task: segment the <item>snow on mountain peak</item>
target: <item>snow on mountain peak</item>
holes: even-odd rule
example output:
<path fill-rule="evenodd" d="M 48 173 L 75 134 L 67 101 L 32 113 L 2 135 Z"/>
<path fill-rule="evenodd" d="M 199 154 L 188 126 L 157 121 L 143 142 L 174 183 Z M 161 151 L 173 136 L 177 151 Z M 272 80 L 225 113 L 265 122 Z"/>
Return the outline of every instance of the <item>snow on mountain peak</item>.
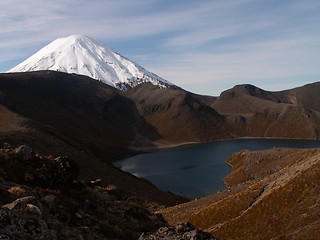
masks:
<path fill-rule="evenodd" d="M 144 69 L 144 68 L 115 52 L 112 49 L 96 40 L 86 36 L 80 35 L 72 35 L 64 38 L 58 38 L 27 59 L 23 62 L 8 71 L 9 72 L 22 72 L 44 70 L 51 70 L 69 73 L 74 73 L 88 76 L 124 91 L 129 87 L 134 87 L 141 83 L 149 82 L 162 88 L 174 85 L 162 78 Z"/>

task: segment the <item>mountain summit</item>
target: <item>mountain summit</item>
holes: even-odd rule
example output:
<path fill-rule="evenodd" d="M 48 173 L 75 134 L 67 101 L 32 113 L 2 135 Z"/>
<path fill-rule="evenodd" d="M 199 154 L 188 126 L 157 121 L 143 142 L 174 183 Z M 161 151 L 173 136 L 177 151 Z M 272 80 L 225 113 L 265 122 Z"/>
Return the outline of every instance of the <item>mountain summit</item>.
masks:
<path fill-rule="evenodd" d="M 69 73 L 74 73 L 87 76 L 103 82 L 109 85 L 124 91 L 129 87 L 130 88 L 134 87 L 141 83 L 149 82 L 162 88 L 173 86 L 173 84 L 158 76 L 157 75 L 146 70 L 142 67 L 117 53 L 107 46 L 89 37 L 80 35 L 73 35 L 71 36 L 57 39 L 52 42 L 30 57 L 23 62 L 8 71 L 9 72 L 23 72 L 43 70 L 51 70 Z"/>

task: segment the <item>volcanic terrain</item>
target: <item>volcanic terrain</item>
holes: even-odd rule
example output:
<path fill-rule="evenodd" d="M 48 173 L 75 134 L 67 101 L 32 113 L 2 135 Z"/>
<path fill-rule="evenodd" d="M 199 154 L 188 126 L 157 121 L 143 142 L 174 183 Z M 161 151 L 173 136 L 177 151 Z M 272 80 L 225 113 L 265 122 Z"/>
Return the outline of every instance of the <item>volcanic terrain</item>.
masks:
<path fill-rule="evenodd" d="M 227 189 L 212 196 L 186 203 L 189 199 L 159 190 L 149 181 L 136 177 L 113 166 L 112 162 L 147 151 L 189 143 L 196 143 L 235 138 L 281 138 L 320 139 L 320 83 L 314 83 L 292 89 L 275 92 L 267 91 L 252 85 L 238 85 L 221 93 L 220 97 L 204 96 L 189 92 L 148 71 L 93 39 L 83 36 L 76 35 L 56 40 L 7 73 L 0 74 L 0 191 L 1 195 L 0 238 L 12 236 L 28 239 L 120 239 L 134 239 L 144 232 L 155 232 L 141 235 L 140 239 L 212 239 L 211 235 L 195 229 L 187 220 L 199 229 L 210 232 L 219 239 L 316 239 L 319 235 L 319 166 L 320 150 L 274 149 L 255 152 L 244 150 L 231 156 L 226 162 L 232 166 L 232 172 L 225 180 Z M 161 213 L 169 223 L 178 227 L 170 227 L 159 215 L 151 213 Z"/>

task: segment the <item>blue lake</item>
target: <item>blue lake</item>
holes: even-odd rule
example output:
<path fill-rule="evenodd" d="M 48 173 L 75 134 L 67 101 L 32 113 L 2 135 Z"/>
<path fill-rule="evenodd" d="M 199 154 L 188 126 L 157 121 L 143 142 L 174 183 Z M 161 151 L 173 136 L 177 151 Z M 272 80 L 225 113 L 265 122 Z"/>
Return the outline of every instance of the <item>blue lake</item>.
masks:
<path fill-rule="evenodd" d="M 160 189 L 193 198 L 207 196 L 216 193 L 217 191 L 225 189 L 224 178 L 231 172 L 231 168 L 224 163 L 232 153 L 239 151 L 243 149 L 254 150 L 270 149 L 276 147 L 299 148 L 320 148 L 320 141 L 306 140 L 261 139 L 238 139 L 236 140 L 219 141 L 210 143 L 190 145 L 147 153 L 142 154 L 115 162 L 114 165 L 139 177 L 146 178 Z"/>

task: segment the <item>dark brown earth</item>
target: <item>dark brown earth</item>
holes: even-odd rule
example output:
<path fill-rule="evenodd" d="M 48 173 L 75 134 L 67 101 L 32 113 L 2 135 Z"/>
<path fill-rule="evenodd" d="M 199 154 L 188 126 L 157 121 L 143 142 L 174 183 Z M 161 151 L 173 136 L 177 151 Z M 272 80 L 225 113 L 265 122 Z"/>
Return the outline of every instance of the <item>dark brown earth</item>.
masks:
<path fill-rule="evenodd" d="M 181 89 L 161 89 L 150 84 L 143 84 L 124 93 L 107 85 L 83 76 L 50 71 L 27 73 L 0 74 L 1 103 L 7 109 L 27 119 L 31 120 L 32 128 L 41 129 L 82 150 L 111 161 L 138 153 L 134 149 L 140 148 L 155 147 L 160 143 L 165 146 L 190 142 L 201 142 L 232 137 L 228 127 L 225 122 L 225 118 L 219 114 L 205 103 L 211 103 L 216 99 L 208 96 L 202 96 L 187 92 Z"/>
<path fill-rule="evenodd" d="M 92 152 L 95 156 L 102 156 L 110 160 L 132 154 L 128 147 L 134 139 L 136 133 L 140 130 L 148 129 L 140 119 L 134 104 L 130 99 L 121 96 L 117 90 L 102 83 L 83 76 L 73 75 L 49 71 L 42 71 L 42 72 L 7 74 L 2 74 L 0 80 L 0 90 L 2 93 L 2 104 L 7 108 L 23 117 L 32 120 L 30 128 L 40 128 L 52 135 L 58 137 L 74 146 L 83 150 Z"/>
<path fill-rule="evenodd" d="M 149 182 L 122 171 L 112 165 L 110 161 L 117 158 L 135 154 L 128 146 L 134 138 L 133 134 L 141 128 L 127 123 L 137 121 L 141 126 L 142 131 L 146 131 L 145 124 L 138 114 L 131 107 L 132 101 L 122 96 L 114 89 L 85 77 L 53 72 L 38 72 L 27 74 L 3 74 L 0 78 L 0 89 L 2 96 L 0 111 L 0 142 L 7 142 L 14 147 L 24 144 L 28 145 L 41 154 L 70 157 L 77 164 L 79 171 L 79 179 L 93 179 L 100 178 L 103 185 L 113 184 L 126 193 L 136 195 L 148 201 L 163 205 L 173 205 L 187 200 L 185 199 L 159 190 Z M 115 101 L 122 104 L 112 107 Z"/>

